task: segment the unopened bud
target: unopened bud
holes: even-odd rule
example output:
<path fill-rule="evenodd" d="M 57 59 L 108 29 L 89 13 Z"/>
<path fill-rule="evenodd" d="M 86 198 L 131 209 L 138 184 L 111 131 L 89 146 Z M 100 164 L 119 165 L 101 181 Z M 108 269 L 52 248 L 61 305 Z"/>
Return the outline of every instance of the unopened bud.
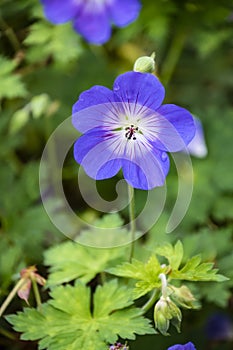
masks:
<path fill-rule="evenodd" d="M 175 303 L 173 303 L 169 297 L 163 298 L 165 297 L 161 297 L 159 301 L 156 304 L 154 310 L 154 317 L 155 327 L 164 335 L 169 335 L 169 333 L 167 333 L 170 323 L 171 322 L 176 328 L 179 332 L 182 317 L 180 309 L 177 307 Z"/>
<path fill-rule="evenodd" d="M 140 57 L 135 61 L 133 69 L 135 72 L 148 73 L 153 73 L 155 69 L 155 53 L 151 53 L 153 54 L 150 56 L 144 56 Z"/>
<path fill-rule="evenodd" d="M 168 289 L 169 291 L 170 296 L 174 302 L 185 308 L 196 308 L 198 307 L 198 303 L 188 287 L 183 285 L 180 287 L 179 288 L 169 285 Z"/>

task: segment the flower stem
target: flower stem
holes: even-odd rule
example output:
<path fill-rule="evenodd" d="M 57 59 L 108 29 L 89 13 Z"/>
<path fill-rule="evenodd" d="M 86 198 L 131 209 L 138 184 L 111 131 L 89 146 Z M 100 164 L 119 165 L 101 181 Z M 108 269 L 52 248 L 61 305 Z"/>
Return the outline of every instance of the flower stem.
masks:
<path fill-rule="evenodd" d="M 57 183 L 58 185 L 59 177 L 59 171 L 57 161 L 57 155 L 56 146 L 55 142 L 54 137 L 51 137 L 50 141 L 48 144 L 48 152 L 47 157 L 48 155 L 48 160 L 51 176 L 52 183 L 53 187 L 52 189 L 57 199 L 60 197 L 60 192 L 59 194 Z M 45 131 L 47 139 L 48 141 L 50 137 L 53 129 L 51 121 L 51 117 L 48 115 L 46 115 L 45 122 Z"/>
<path fill-rule="evenodd" d="M 165 298 L 167 298 L 167 282 L 166 275 L 163 273 L 162 272 L 159 276 L 160 280 L 161 280 L 162 286 L 161 290 L 162 292 L 162 296 Z"/>
<path fill-rule="evenodd" d="M 38 287 L 36 280 L 33 277 L 32 279 L 32 285 L 35 298 L 38 309 L 39 308 L 41 307 L 41 300 Z"/>
<path fill-rule="evenodd" d="M 157 289 L 155 289 L 152 294 L 149 300 L 146 302 L 142 308 L 142 311 L 144 315 L 155 303 L 158 298 L 159 292 L 159 290 Z"/>
<path fill-rule="evenodd" d="M 21 278 L 17 283 L 9 294 L 6 299 L 3 303 L 0 308 L 0 317 L 1 317 L 5 310 L 8 306 L 16 294 L 19 289 L 26 283 L 25 279 Z"/>
<path fill-rule="evenodd" d="M 167 55 L 163 63 L 162 69 L 161 72 L 161 80 L 166 87 L 170 81 L 180 57 L 186 40 L 188 34 L 187 31 L 186 32 L 182 26 L 176 31 L 176 32 Z"/>
<path fill-rule="evenodd" d="M 0 27 L 4 33 L 7 37 L 10 43 L 15 51 L 15 52 L 19 51 L 21 47 L 20 48 L 20 43 L 15 33 L 11 27 L 9 26 L 8 25 L 0 15 Z"/>
<path fill-rule="evenodd" d="M 136 228 L 135 223 L 135 211 L 134 192 L 134 188 L 129 185 L 128 186 L 128 196 L 130 201 L 129 204 L 129 217 L 130 223 L 131 241 L 130 250 L 129 261 L 131 262 L 133 257 L 134 251 L 134 245 Z"/>
<path fill-rule="evenodd" d="M 17 340 L 16 336 L 14 334 L 7 330 L 2 328 L 0 328 L 0 334 L 9 339 L 15 341 Z"/>

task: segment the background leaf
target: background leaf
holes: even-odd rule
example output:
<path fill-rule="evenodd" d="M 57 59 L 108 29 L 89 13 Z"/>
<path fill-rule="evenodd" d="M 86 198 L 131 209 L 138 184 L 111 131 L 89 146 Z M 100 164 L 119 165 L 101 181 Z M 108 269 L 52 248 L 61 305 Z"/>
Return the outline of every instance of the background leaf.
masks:
<path fill-rule="evenodd" d="M 100 249 L 83 246 L 73 242 L 64 242 L 63 244 L 53 247 L 46 251 L 45 256 L 45 264 L 50 266 L 50 274 L 47 283 L 48 286 L 64 283 L 78 278 L 85 283 L 91 280 L 99 273 L 121 261 L 124 257 L 125 253 L 125 249 L 121 249 L 117 248 L 113 249 Z"/>

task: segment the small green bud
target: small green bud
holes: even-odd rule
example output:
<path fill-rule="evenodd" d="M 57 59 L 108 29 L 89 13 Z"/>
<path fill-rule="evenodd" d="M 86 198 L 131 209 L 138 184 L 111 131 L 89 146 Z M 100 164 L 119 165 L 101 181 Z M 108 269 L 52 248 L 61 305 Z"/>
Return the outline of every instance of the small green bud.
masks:
<path fill-rule="evenodd" d="M 182 315 L 180 310 L 177 305 L 174 302 L 173 303 L 169 297 L 167 297 L 169 310 L 170 311 L 171 319 L 175 319 L 180 322 L 181 322 L 182 318 Z"/>
<path fill-rule="evenodd" d="M 140 57 L 135 61 L 133 69 L 135 72 L 148 73 L 153 73 L 155 69 L 155 53 L 151 53 L 153 54 L 150 56 L 144 56 Z"/>
<path fill-rule="evenodd" d="M 169 319 L 166 314 L 167 304 L 167 302 L 161 297 L 159 301 L 156 304 L 154 310 L 154 317 L 155 327 L 164 335 L 169 335 L 169 333 L 167 333 L 167 331 L 169 327 Z"/>
<path fill-rule="evenodd" d="M 185 308 L 197 308 L 198 306 L 197 300 L 195 298 L 188 287 L 184 285 L 178 288 L 170 285 L 169 286 L 168 288 L 170 296 L 174 302 Z"/>
<path fill-rule="evenodd" d="M 164 335 L 169 335 L 169 333 L 167 333 L 170 323 L 170 322 L 174 325 L 178 332 L 180 329 L 180 325 L 182 317 L 181 311 L 180 310 L 176 305 L 169 297 L 164 298 L 163 295 L 156 304 L 154 310 L 154 317 L 155 327 Z"/>

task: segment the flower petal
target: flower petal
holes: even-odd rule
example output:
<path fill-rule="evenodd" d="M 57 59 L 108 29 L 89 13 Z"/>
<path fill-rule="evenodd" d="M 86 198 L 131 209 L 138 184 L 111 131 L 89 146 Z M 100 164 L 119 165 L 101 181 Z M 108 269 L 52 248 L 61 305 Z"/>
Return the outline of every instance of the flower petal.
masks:
<path fill-rule="evenodd" d="M 151 150 L 139 143 L 134 153 L 135 157 L 130 160 L 123 159 L 122 162 L 123 173 L 126 180 L 132 187 L 141 189 L 145 190 L 149 190 L 155 187 L 163 186 L 165 181 L 166 176 L 169 170 L 170 163 L 169 158 L 165 152 L 161 152 L 155 149 Z"/>
<path fill-rule="evenodd" d="M 96 44 L 102 44 L 108 41 L 111 35 L 111 28 L 106 8 L 105 7 L 101 7 L 97 9 L 91 9 L 85 5 L 74 20 L 74 29 L 84 37 L 88 42 Z"/>
<path fill-rule="evenodd" d="M 32 284 L 30 279 L 26 279 L 25 282 L 17 292 L 17 293 L 19 297 L 20 298 L 26 301 L 27 305 L 28 303 L 28 301 L 31 288 L 31 284 Z"/>
<path fill-rule="evenodd" d="M 196 349 L 192 342 L 189 342 L 183 345 L 179 344 L 177 344 L 168 348 L 167 350 L 196 350 Z"/>
<path fill-rule="evenodd" d="M 99 86 L 97 85 L 90 88 L 92 89 L 87 90 L 80 94 L 79 98 L 77 101 L 73 106 L 73 108 L 72 112 L 75 113 L 81 110 L 89 107 L 95 105 L 106 103 L 113 102 L 114 100 L 113 92 L 109 89 L 103 86 Z"/>
<path fill-rule="evenodd" d="M 42 4 L 44 8 L 44 12 L 47 19 L 51 22 L 55 24 L 59 24 L 64 23 L 74 18 L 77 13 L 78 13 L 80 5 L 76 4 L 73 0 L 65 0 L 67 1 L 59 0 L 41 0 Z"/>
<path fill-rule="evenodd" d="M 205 140 L 203 128 L 200 120 L 194 117 L 194 121 L 196 129 L 195 135 L 194 137 L 188 145 L 187 148 L 188 152 L 192 155 L 199 158 L 204 158 L 208 153 L 208 151 Z"/>
<path fill-rule="evenodd" d="M 139 104 L 155 110 L 160 106 L 164 98 L 165 94 L 165 90 L 163 86 L 158 79 L 154 75 L 147 73 L 132 72 L 128 72 L 119 76 L 118 76 L 114 83 L 113 91 L 117 101 L 121 101 L 131 103 Z"/>
<path fill-rule="evenodd" d="M 154 123 L 151 123 L 151 133 L 154 129 L 156 140 L 151 143 L 157 148 L 164 151 L 175 152 L 179 151 L 185 148 L 193 138 L 195 134 L 195 127 L 193 118 L 191 114 L 185 109 L 172 104 L 167 104 L 160 107 L 157 111 L 158 116 L 155 119 Z"/>
<path fill-rule="evenodd" d="M 110 15 L 112 20 L 117 26 L 122 27 L 134 21 L 138 16 L 141 6 L 138 0 L 118 0 L 111 3 L 110 2 L 109 9 Z"/>
<path fill-rule="evenodd" d="M 78 138 L 74 145 L 74 157 L 76 162 L 80 164 L 82 163 L 83 158 L 87 155 L 89 151 L 99 143 L 103 141 L 105 133 L 104 131 L 97 129 L 93 129 Z"/>
<path fill-rule="evenodd" d="M 122 127 L 120 123 L 120 115 L 124 114 L 125 112 L 124 106 L 120 103 L 116 103 L 112 102 L 113 103 L 102 103 L 92 106 L 88 108 L 82 109 L 74 114 L 73 114 L 72 118 L 72 122 L 76 129 L 83 133 L 95 128 L 98 127 L 107 131 L 105 132 Z M 78 101 L 72 110 L 77 110 Z"/>
<path fill-rule="evenodd" d="M 121 167 L 121 155 L 123 152 L 119 144 L 119 140 L 113 137 L 109 137 L 104 131 L 100 130 L 91 130 L 80 137 L 76 142 L 74 146 L 74 157 L 77 162 L 82 165 L 84 169 L 88 176 L 97 180 L 108 178 L 112 177 L 117 174 Z"/>
<path fill-rule="evenodd" d="M 111 160 L 102 165 L 99 169 L 96 178 L 97 180 L 101 180 L 113 177 L 114 176 L 118 173 L 121 167 L 121 159 L 115 159 Z"/>

